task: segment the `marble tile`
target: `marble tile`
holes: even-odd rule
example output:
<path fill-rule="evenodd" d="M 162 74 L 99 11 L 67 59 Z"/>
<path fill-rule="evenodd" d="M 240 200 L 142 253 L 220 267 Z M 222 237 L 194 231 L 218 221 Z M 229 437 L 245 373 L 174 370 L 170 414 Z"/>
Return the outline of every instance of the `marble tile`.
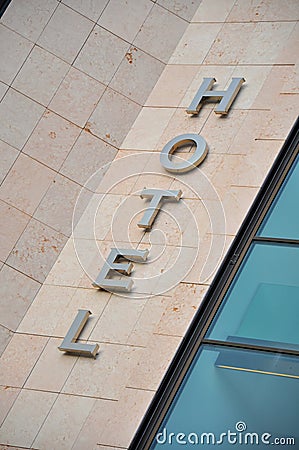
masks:
<path fill-rule="evenodd" d="M 191 23 L 186 30 L 169 61 L 170 64 L 201 64 L 204 60 L 209 51 L 211 46 L 217 37 L 223 24 L 215 23 Z"/>
<path fill-rule="evenodd" d="M 37 46 L 35 46 L 13 82 L 12 86 L 17 90 L 40 103 L 47 106 L 66 74 L 69 68 L 69 65 L 49 52 Z"/>
<path fill-rule="evenodd" d="M 10 329 L 15 331 L 23 318 L 38 292 L 40 288 L 40 284 L 19 272 L 18 272 L 6 265 L 1 268 L 0 275 L 0 291 L 1 295 L 0 304 L 0 308 L 1 324 Z"/>
<path fill-rule="evenodd" d="M 117 212 L 119 207 L 125 198 L 124 196 L 115 194 L 94 194 L 92 198 L 77 225 L 74 231 L 75 238 L 84 239 L 92 239 L 103 240 L 107 237 L 108 239 L 108 233 L 112 231 L 114 222 L 117 228 L 117 232 L 123 231 L 123 227 L 118 221 Z"/>
<path fill-rule="evenodd" d="M 88 339 L 102 314 L 105 309 L 111 295 L 109 292 L 95 290 L 92 286 L 91 288 L 80 288 L 76 289 L 69 303 L 63 305 L 61 310 L 62 312 L 53 333 L 54 335 L 64 337 L 72 324 L 77 314 L 79 309 L 89 310 L 92 314 L 89 318 L 80 335 L 80 339 Z"/>
<path fill-rule="evenodd" d="M 61 175 L 57 174 L 34 214 L 35 218 L 45 224 L 55 229 L 57 232 L 62 233 L 66 236 L 70 236 L 72 232 L 73 211 L 81 188 L 78 184 Z"/>
<path fill-rule="evenodd" d="M 260 21 L 262 20 L 267 9 L 267 4 L 270 3 L 266 0 L 250 2 L 249 0 L 243 1 L 237 0 L 234 5 L 227 19 L 228 22 L 245 22 Z"/>
<path fill-rule="evenodd" d="M 95 401 L 94 399 L 77 396 L 62 395 L 60 394 L 49 414 L 38 433 L 32 447 L 41 448 L 45 450 L 51 450 L 54 448 L 65 450 L 71 449 L 81 428 L 88 416 L 93 406 Z"/>
<path fill-rule="evenodd" d="M 189 264 L 189 270 L 183 280 L 185 283 L 194 284 L 201 284 L 210 285 L 232 241 L 233 236 L 210 234 L 203 239 L 200 244 L 198 253 L 196 263 L 192 265 Z M 227 222 L 230 221 L 227 225 L 226 230 L 227 234 L 232 229 L 231 224 L 232 218 L 227 218 Z M 241 223 L 239 223 L 238 228 L 239 229 Z M 244 217 L 243 215 L 241 221 Z"/>
<path fill-rule="evenodd" d="M 283 144 L 283 140 L 259 140 L 254 143 L 255 144 L 250 146 L 242 164 L 239 168 L 239 172 L 237 176 L 237 180 L 235 184 L 241 186 L 245 186 L 260 187 L 264 181 L 278 154 Z"/>
<path fill-rule="evenodd" d="M 147 99 L 145 105 L 152 107 L 178 107 L 187 89 L 194 78 L 198 71 L 198 66 L 178 65 L 167 65 L 161 75 L 154 88 Z"/>
<path fill-rule="evenodd" d="M 9 343 L 11 339 L 13 336 L 13 332 L 12 332 L 6 328 L 1 325 L 0 326 L 0 357 Z"/>
<path fill-rule="evenodd" d="M 148 200 L 142 199 L 140 197 L 142 190 L 146 188 L 165 189 L 169 189 L 174 179 L 174 174 L 166 171 L 161 165 L 160 160 L 160 156 L 159 152 L 150 152 L 148 155 L 149 157 L 147 162 L 142 173 L 138 176 L 134 185 L 131 191 L 131 195 L 137 196 L 138 200 L 138 204 L 136 204 L 136 211 L 140 212 L 137 217 L 132 220 L 132 226 L 137 227 L 138 220 L 142 218 L 141 211 L 144 212 L 148 205 Z M 143 231 L 140 228 L 139 231 Z"/>
<path fill-rule="evenodd" d="M 138 115 L 141 109 L 139 105 L 120 94 L 108 88 L 105 92 L 102 97 L 90 118 L 88 123 L 90 131 L 94 134 L 110 144 L 119 147 L 130 129 L 134 121 Z"/>
<path fill-rule="evenodd" d="M 163 313 L 161 319 L 155 328 L 154 332 L 161 335 L 178 336 L 183 337 L 195 314 L 201 303 L 208 288 L 205 286 L 192 284 L 180 283 L 173 291 L 169 293 L 171 297 L 166 308 Z"/>
<path fill-rule="evenodd" d="M 99 20 L 98 24 L 116 35 L 124 39 L 129 42 L 132 42 L 147 16 L 153 6 L 152 3 L 147 0 L 140 0 L 138 3 L 133 0 L 110 0 Z"/>
<path fill-rule="evenodd" d="M 0 50 L 1 56 L 5 62 L 5 64 L 1 64 L 0 73 L 0 79 L 7 84 L 10 84 L 22 66 L 33 46 L 33 43 L 11 30 L 7 28 L 1 23 L 0 26 Z M 8 47 L 7 42 L 10 42 Z"/>
<path fill-rule="evenodd" d="M 14 148 L 8 144 L 2 141 L 0 141 L 0 157 L 1 161 L 0 174 L 0 186 L 7 175 L 9 171 L 19 154 L 19 151 Z"/>
<path fill-rule="evenodd" d="M 46 392 L 32 391 L 22 390 L 10 411 L 2 426 L 0 433 L 1 442 L 15 446 L 31 447 L 33 441 L 54 403 L 56 399 L 57 395 L 52 393 Z M 25 410 L 27 414 L 23 414 Z"/>
<path fill-rule="evenodd" d="M 244 219 L 258 192 L 258 188 L 254 187 L 240 186 L 233 186 L 227 193 L 223 200 L 223 205 L 226 213 L 227 225 L 227 234 L 235 235 L 239 229 Z M 234 214 L 230 213 L 234 210 Z"/>
<path fill-rule="evenodd" d="M 121 148 L 125 149 L 148 150 L 153 151 L 156 149 L 159 139 L 167 126 L 175 110 L 171 108 L 149 108 L 147 107 L 142 109 L 131 129 L 122 143 Z"/>
<path fill-rule="evenodd" d="M 135 324 L 129 337 L 128 338 L 127 343 L 131 345 L 135 345 L 142 346 L 146 347 L 149 341 L 164 313 L 168 305 L 172 298 L 165 296 L 155 296 L 147 299 L 141 314 Z"/>
<path fill-rule="evenodd" d="M 265 83 L 272 68 L 271 66 L 244 66 L 236 66 L 233 72 L 232 77 L 242 77 L 246 80 L 238 94 L 238 95 L 231 107 L 230 111 L 232 112 L 235 109 L 248 109 L 252 108 L 255 101 L 259 96 L 264 88 Z"/>
<path fill-rule="evenodd" d="M 118 400 L 132 371 L 136 369 L 137 362 L 143 349 L 115 344 L 100 343 L 100 351 L 96 359 L 92 360 L 85 358 L 79 358 L 74 367 L 62 391 L 67 394 L 73 394 Z M 89 379 L 90 383 L 85 382 Z"/>
<path fill-rule="evenodd" d="M 5 261 L 16 242 L 26 226 L 30 218 L 28 215 L 5 203 L 0 200 L 0 260 Z"/>
<path fill-rule="evenodd" d="M 201 0 L 191 1 L 191 2 L 187 0 L 157 0 L 157 3 L 180 17 L 190 22 L 191 20 L 194 21 L 192 18 L 197 9 L 201 2 Z"/>
<path fill-rule="evenodd" d="M 155 4 L 141 27 L 133 43 L 135 45 L 147 53 L 165 63 L 167 63 L 176 46 L 178 41 L 184 33 L 186 26 L 186 22 L 177 16 Z M 166 29 L 168 33 L 164 33 Z"/>
<path fill-rule="evenodd" d="M 50 111 L 46 110 L 40 121 L 34 130 L 29 139 L 24 147 L 23 152 L 42 163 L 55 170 L 59 170 L 79 135 L 81 131 L 81 129 L 70 122 Z"/>
<path fill-rule="evenodd" d="M 294 0 L 282 0 L 284 1 L 275 0 L 267 1 L 269 0 L 256 1 L 252 2 L 248 1 L 237 0 L 227 20 L 233 22 L 254 21 L 286 21 L 298 18 L 298 3 Z"/>
<path fill-rule="evenodd" d="M 209 160 L 205 161 L 206 163 L 203 169 L 210 180 L 212 184 L 218 191 L 219 195 L 222 196 L 222 192 L 226 190 L 231 185 L 236 185 L 239 178 L 239 171 L 240 167 L 245 163 L 245 156 L 243 155 L 228 154 L 224 155 L 210 154 L 209 156 Z"/>
<path fill-rule="evenodd" d="M 261 22 L 257 23 L 228 23 L 224 24 L 220 35 L 216 39 L 204 61 L 207 64 L 258 64 L 269 64 L 278 63 L 277 58 L 279 54 L 284 47 L 294 27 L 294 23 L 280 22 Z M 278 44 L 273 46 L 274 41 Z"/>
<path fill-rule="evenodd" d="M 0 124 L 1 122 L 0 138 L 4 141 L 16 148 L 21 150 L 33 130 L 44 112 L 44 107 L 12 89 L 9 89 L 0 104 Z"/>
<path fill-rule="evenodd" d="M 116 295 L 112 295 L 109 300 L 109 302 L 90 336 L 91 340 L 104 342 L 125 344 L 134 327 L 134 326 L 141 314 L 146 300 L 138 300 L 121 298 Z"/>
<path fill-rule="evenodd" d="M 278 56 L 277 61 L 281 64 L 288 64 L 299 63 L 299 56 L 298 56 L 296 51 L 299 37 L 299 24 L 297 21 L 290 35 L 283 48 Z"/>
<path fill-rule="evenodd" d="M 299 16 L 298 11 L 298 4 L 296 0 L 283 0 L 282 2 L 278 0 L 274 0 L 266 2 L 267 6 L 265 13 L 262 18 L 263 20 L 268 21 L 293 21 L 298 20 Z"/>
<path fill-rule="evenodd" d="M 98 440 L 96 443 L 119 448 L 128 448 L 132 440 L 140 422 L 146 411 L 152 399 L 154 393 L 146 390 L 130 389 L 125 389 L 120 400 L 115 405 L 111 413 L 109 422 L 105 422 L 107 426 L 101 427 L 99 425 L 97 434 Z M 94 413 L 91 422 L 87 422 L 85 426 L 89 425 L 93 428 L 95 427 L 102 415 L 99 409 L 100 404 L 98 402 L 95 406 Z M 95 418 L 97 414 L 99 419 Z"/>
<path fill-rule="evenodd" d="M 134 192 L 134 195 L 130 195 L 129 197 L 121 197 L 121 201 L 117 204 L 117 195 L 115 201 L 114 196 L 110 196 L 114 201 L 114 212 L 110 210 L 112 214 L 110 221 L 106 226 L 106 231 L 109 230 L 104 239 L 113 241 L 116 246 L 121 242 L 126 242 L 129 247 L 135 247 L 141 240 L 145 234 L 144 230 L 139 228 L 137 224 L 141 219 L 147 206 L 143 199 L 142 200 L 138 194 L 141 192 Z M 99 210 L 96 222 L 96 236 L 100 228 L 100 223 L 102 222 Z M 105 199 L 107 203 L 109 203 L 109 195 Z M 103 201 L 103 209 L 105 205 Z M 145 182 L 146 177 L 144 177 Z"/>
<path fill-rule="evenodd" d="M 101 432 L 103 425 L 106 426 L 107 417 L 113 417 L 117 410 L 119 402 L 118 401 L 101 399 L 96 399 L 92 409 L 79 433 L 75 442 L 73 445 L 73 450 L 78 450 L 87 449 L 98 450 L 98 437 Z M 110 448 L 105 446 L 105 450 L 110 450 Z"/>
<path fill-rule="evenodd" d="M 73 67 L 72 66 L 54 96 L 49 106 L 50 109 L 78 125 L 84 128 L 85 123 L 97 104 L 103 93 L 105 88 L 105 86 L 82 72 Z"/>
<path fill-rule="evenodd" d="M 46 225 L 42 224 L 35 219 L 31 219 L 15 247 L 12 251 L 7 261 L 8 264 L 39 282 L 43 282 L 51 269 L 66 241 L 65 236 L 55 231 Z"/>
<path fill-rule="evenodd" d="M 205 139 L 208 144 L 210 154 L 223 154 L 230 153 L 230 150 L 235 137 L 242 127 L 246 127 L 247 111 L 239 110 L 231 110 L 227 116 L 221 116 L 211 113 L 199 134 Z"/>
<path fill-rule="evenodd" d="M 38 205 L 49 187 L 54 178 L 55 174 L 53 171 L 29 157 L 21 153 L 0 188 L 0 197 L 6 202 L 16 207 L 27 214 L 33 214 Z"/>
<path fill-rule="evenodd" d="M 127 195 L 131 193 L 136 180 L 143 171 L 151 155 L 150 153 L 143 153 L 131 151 L 121 151 L 121 157 L 119 151 L 119 157 L 115 158 L 103 177 L 98 184 L 95 191 L 99 194 Z"/>
<path fill-rule="evenodd" d="M 31 4 L 27 3 L 25 4 L 14 1 L 10 3 L 1 20 L 3 24 L 7 25 L 11 29 L 15 31 L 30 40 L 35 42 L 38 38 L 57 6 L 57 1 L 51 0 L 44 2 L 44 0 L 35 0 L 35 2 Z"/>
<path fill-rule="evenodd" d="M 52 335 L 61 317 L 62 311 L 66 309 L 74 294 L 75 290 L 74 288 L 58 286 L 53 286 L 43 285 L 41 289 L 18 328 L 18 332 L 25 333 L 34 333 L 47 336 Z"/>
<path fill-rule="evenodd" d="M 146 348 L 141 350 L 139 362 L 132 374 L 127 384 L 127 387 L 131 387 L 135 389 L 156 390 L 168 366 L 172 359 L 181 340 L 180 338 L 171 336 L 153 335 Z"/>
<path fill-rule="evenodd" d="M 253 111 L 248 111 L 245 120 L 240 125 L 229 149 L 229 153 L 234 154 L 246 155 L 252 147 L 256 145 L 261 133 L 261 129 L 265 129 L 266 122 L 270 113 L 269 111 L 259 110 L 251 110 Z"/>
<path fill-rule="evenodd" d="M 208 0 L 203 0 L 200 4 L 193 17 L 191 22 L 225 22 L 231 10 L 235 3 L 235 0 L 223 0 L 216 2 L 212 2 Z"/>
<path fill-rule="evenodd" d="M 61 339 L 50 338 L 39 359 L 33 369 L 24 387 L 26 389 L 40 390 L 45 391 L 60 392 L 77 358 L 68 357 L 58 350 L 58 348 L 61 343 Z"/>
<path fill-rule="evenodd" d="M 0 386 L 0 425 L 2 424 L 9 411 L 13 405 L 20 391 L 20 389 L 14 388 L 12 388 L 8 386 Z"/>
<path fill-rule="evenodd" d="M 103 83 L 108 85 L 122 60 L 129 47 L 128 43 L 103 28 L 96 25 L 92 31 L 75 61 L 74 66 L 81 70 L 90 76 Z"/>
<path fill-rule="evenodd" d="M 61 0 L 63 1 L 61 2 L 70 7 L 79 13 L 83 15 L 96 22 L 98 20 L 106 6 L 109 1 L 110 0 Z"/>
<path fill-rule="evenodd" d="M 62 174 L 70 178 L 81 185 L 85 185 L 96 172 L 96 178 L 97 182 L 100 182 L 101 178 L 105 173 L 109 166 L 109 163 L 113 160 L 116 153 L 116 149 L 90 133 L 86 132 L 82 132 L 66 159 L 60 170 Z M 100 122 L 96 122 L 99 126 L 100 126 Z M 79 166 L 81 170 L 77 170 Z"/>
<path fill-rule="evenodd" d="M 289 94 L 298 94 L 299 92 L 299 63 L 291 68 L 290 69 L 287 79 L 284 83 L 282 87 L 282 92 L 280 93 L 284 94 L 286 93 Z"/>
<path fill-rule="evenodd" d="M 65 246 L 62 251 L 58 257 L 45 282 L 47 285 L 64 286 L 78 286 L 79 282 L 83 275 L 84 271 L 81 265 L 75 248 L 73 239 L 69 238 L 67 241 Z"/>
<path fill-rule="evenodd" d="M 156 59 L 140 50 L 135 47 L 131 47 L 126 54 L 126 56 L 122 61 L 111 82 L 110 87 L 141 105 L 143 105 L 156 83 L 165 65 Z"/>
<path fill-rule="evenodd" d="M 47 342 L 47 337 L 24 335 L 15 333 L 2 355 L 0 362 L 0 385 L 7 385 L 15 387 L 22 387 L 24 384 Z"/>
<path fill-rule="evenodd" d="M 72 63 L 77 55 L 93 27 L 95 24 L 88 19 L 77 13 L 63 4 L 59 4 L 53 15 L 47 24 L 38 40 L 38 44 L 45 49 L 67 62 Z"/>
<path fill-rule="evenodd" d="M 295 68 L 297 66 L 291 66 L 293 67 L 282 65 L 284 66 L 272 66 L 265 81 L 264 82 L 258 96 L 257 95 L 253 104 L 253 108 L 267 110 L 264 113 L 265 117 L 269 116 L 273 110 L 283 102 L 283 93 L 288 91 L 285 88 L 294 76 Z M 260 116 L 263 113 L 259 113 Z"/>
<path fill-rule="evenodd" d="M 185 110 L 181 108 L 177 108 L 173 114 L 168 124 L 165 128 L 162 134 L 159 139 L 156 149 L 160 152 L 167 143 L 177 135 L 193 133 L 198 134 L 201 132 L 203 126 L 212 112 L 207 108 L 203 108 L 198 116 L 191 116 L 185 112 Z M 178 149 L 176 150 L 176 154 L 186 151 L 186 148 Z M 207 140 L 207 144 L 209 145 L 209 140 Z M 187 147 L 188 151 L 190 150 L 190 147 Z"/>

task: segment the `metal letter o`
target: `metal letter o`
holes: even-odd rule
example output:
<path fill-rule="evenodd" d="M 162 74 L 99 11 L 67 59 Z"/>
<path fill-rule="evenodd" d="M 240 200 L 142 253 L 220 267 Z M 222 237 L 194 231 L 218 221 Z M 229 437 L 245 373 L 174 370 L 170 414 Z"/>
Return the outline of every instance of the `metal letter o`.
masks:
<path fill-rule="evenodd" d="M 160 157 L 160 163 L 167 171 L 175 173 L 182 173 L 187 172 L 193 169 L 197 166 L 202 163 L 206 156 L 208 152 L 208 146 L 204 138 L 196 134 L 184 134 L 176 137 L 169 141 L 164 147 L 161 152 Z M 178 164 L 173 163 L 170 159 L 170 155 L 174 153 L 176 149 L 186 144 L 196 144 L 196 148 L 194 154 L 187 160 L 185 160 Z"/>

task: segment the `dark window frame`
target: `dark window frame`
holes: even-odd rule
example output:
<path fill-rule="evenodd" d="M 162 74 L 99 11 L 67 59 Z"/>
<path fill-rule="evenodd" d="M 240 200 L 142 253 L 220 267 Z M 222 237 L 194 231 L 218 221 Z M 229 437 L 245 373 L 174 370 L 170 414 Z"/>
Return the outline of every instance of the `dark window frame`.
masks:
<path fill-rule="evenodd" d="M 0 0 L 0 18 L 1 18 L 11 1 L 12 0 Z"/>
<path fill-rule="evenodd" d="M 188 369 L 198 349 L 201 344 L 209 344 L 224 345 L 223 341 L 215 341 L 203 338 L 223 299 L 248 249 L 252 242 L 270 240 L 256 235 L 260 225 L 271 205 L 287 175 L 299 151 L 299 117 L 298 117 L 283 145 L 238 232 L 215 277 L 202 303 L 190 325 L 164 377 L 138 429 L 130 445 L 128 450 L 147 449 L 150 445 Z M 225 346 L 247 349 L 260 350 L 284 354 L 299 355 L 299 351 L 225 342 Z M 271 241 L 286 243 L 299 243 L 295 240 L 271 238 Z"/>

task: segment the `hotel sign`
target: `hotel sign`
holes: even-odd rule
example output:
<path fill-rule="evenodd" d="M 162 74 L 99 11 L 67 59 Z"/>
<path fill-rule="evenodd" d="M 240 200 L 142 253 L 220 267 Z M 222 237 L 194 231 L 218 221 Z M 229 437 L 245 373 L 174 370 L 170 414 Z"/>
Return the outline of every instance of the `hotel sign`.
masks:
<path fill-rule="evenodd" d="M 94 287 L 108 291 L 129 293 L 133 287 L 133 280 L 129 278 L 133 268 L 133 262 L 146 262 L 149 254 L 149 250 L 111 248 L 110 253 L 98 275 L 93 283 Z M 172 139 L 165 145 L 160 154 L 160 165 L 168 172 L 178 174 L 189 172 L 202 163 L 208 154 L 208 145 L 202 136 L 195 134 L 183 134 Z M 227 90 L 217 91 L 211 89 L 216 80 L 212 78 L 204 78 L 201 85 L 187 110 L 188 114 L 194 115 L 198 114 L 205 100 L 219 101 L 214 113 L 223 115 L 227 114 L 243 83 L 245 82 L 244 78 L 233 78 Z M 141 199 L 149 199 L 150 203 L 141 220 L 137 225 L 144 230 L 150 230 L 164 202 L 179 202 L 183 194 L 181 190 L 168 190 L 151 188 L 143 190 L 140 195 Z M 99 349 L 99 344 L 78 343 L 77 340 L 91 313 L 87 310 L 79 310 L 77 315 L 62 343 L 59 350 L 69 353 L 95 357 Z M 187 144 L 195 145 L 195 151 L 189 158 L 178 163 L 171 160 L 171 155 L 179 148 Z M 111 276 L 116 273 L 120 275 L 117 280 Z"/>

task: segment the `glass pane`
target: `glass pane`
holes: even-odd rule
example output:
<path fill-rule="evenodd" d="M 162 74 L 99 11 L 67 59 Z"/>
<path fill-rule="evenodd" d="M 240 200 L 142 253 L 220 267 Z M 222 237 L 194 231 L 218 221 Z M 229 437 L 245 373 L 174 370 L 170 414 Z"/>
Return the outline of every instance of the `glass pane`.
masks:
<path fill-rule="evenodd" d="M 207 338 L 225 341 L 245 343 L 251 343 L 257 345 L 295 349 L 299 350 L 299 278 L 298 274 L 299 262 L 299 246 L 289 244 L 253 243 L 226 295 L 222 304 L 207 333 Z"/>
<path fill-rule="evenodd" d="M 224 449 L 228 449 L 232 443 L 234 449 L 243 448 L 247 446 L 262 449 L 273 442 L 275 438 L 284 437 L 292 437 L 299 446 L 299 429 L 298 425 L 299 405 L 299 359 L 295 357 L 283 356 L 279 354 L 231 349 L 225 347 L 204 345 L 194 360 L 152 444 L 151 449 L 165 448 L 174 449 L 181 449 L 183 444 L 188 448 L 210 448 L 219 445 Z M 256 445 L 247 445 L 252 443 Z"/>
<path fill-rule="evenodd" d="M 274 202 L 265 218 L 259 231 L 258 235 L 265 237 L 277 237 L 293 239 L 299 239 L 299 194 L 298 196 L 299 188 L 299 154 L 295 161 Z"/>

